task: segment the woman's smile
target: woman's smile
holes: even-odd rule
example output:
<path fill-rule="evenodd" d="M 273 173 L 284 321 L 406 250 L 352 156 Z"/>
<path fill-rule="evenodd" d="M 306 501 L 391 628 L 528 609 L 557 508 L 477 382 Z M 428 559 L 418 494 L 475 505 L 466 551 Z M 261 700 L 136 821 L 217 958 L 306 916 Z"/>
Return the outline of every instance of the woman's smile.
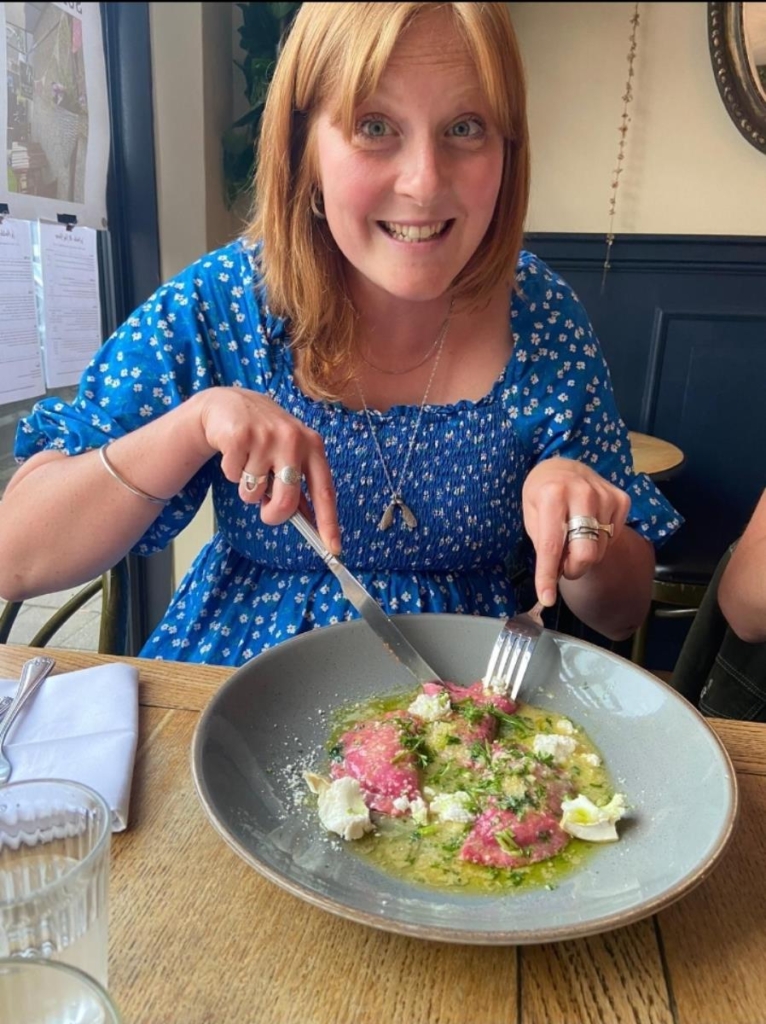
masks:
<path fill-rule="evenodd" d="M 428 224 L 417 224 L 386 221 L 378 222 L 381 228 L 394 240 L 407 243 L 415 243 L 419 244 L 443 238 L 451 227 L 452 221 L 439 221 Z"/>

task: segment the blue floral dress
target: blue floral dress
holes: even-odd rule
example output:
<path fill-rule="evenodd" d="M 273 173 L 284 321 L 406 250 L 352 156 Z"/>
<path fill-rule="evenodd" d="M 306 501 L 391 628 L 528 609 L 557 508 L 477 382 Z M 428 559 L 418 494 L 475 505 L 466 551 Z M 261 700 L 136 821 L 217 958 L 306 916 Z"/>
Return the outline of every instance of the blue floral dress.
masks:
<path fill-rule="evenodd" d="M 271 314 L 261 292 L 256 253 L 239 240 L 202 258 L 159 289 L 106 342 L 85 371 L 76 399 L 70 404 L 46 397 L 19 424 L 15 451 L 19 462 L 46 447 L 76 454 L 123 435 L 166 413 L 199 390 L 217 386 L 243 387 L 264 393 L 323 436 L 336 487 L 344 560 L 388 612 L 448 612 L 502 617 L 516 610 L 509 568 L 524 544 L 520 492 L 527 473 L 539 461 L 555 455 L 582 460 L 631 496 L 630 524 L 652 541 L 660 542 L 677 529 L 681 520 L 647 476 L 634 474 L 627 431 L 616 410 L 607 368 L 585 311 L 570 288 L 533 254 L 522 252 L 517 275 L 522 294 L 513 294 L 510 313 L 514 344 L 511 360 L 482 400 L 425 406 L 405 478 L 398 481 L 419 409 L 401 405 L 371 416 L 390 472 L 418 521 L 410 530 L 399 513 L 387 532 L 377 526 L 391 494 L 365 414 L 334 403 L 307 398 L 295 384 L 287 324 Z M 188 524 L 212 486 L 217 529 L 180 584 L 163 619 L 142 649 L 142 656 L 237 665 L 299 632 L 356 617 L 335 579 L 289 523 L 275 528 L 262 523 L 258 507 L 243 503 L 214 456 L 154 521 L 134 550 L 144 556 L 162 549 Z"/>

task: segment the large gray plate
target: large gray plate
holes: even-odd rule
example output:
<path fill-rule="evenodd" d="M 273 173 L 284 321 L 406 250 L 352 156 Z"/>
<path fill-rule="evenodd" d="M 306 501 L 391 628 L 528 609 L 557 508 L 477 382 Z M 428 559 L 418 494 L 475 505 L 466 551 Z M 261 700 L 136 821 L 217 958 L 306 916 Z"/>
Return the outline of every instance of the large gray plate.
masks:
<path fill-rule="evenodd" d="M 240 667 L 215 695 L 198 722 L 191 754 L 195 784 L 206 812 L 224 839 L 255 869 L 296 896 L 335 914 L 389 931 L 443 941 L 483 944 L 524 944 L 566 939 L 612 929 L 650 915 L 686 894 L 715 867 L 731 835 L 737 811 L 736 777 L 725 749 L 699 713 L 666 684 L 623 659 L 584 642 L 550 632 L 543 636 L 522 694 L 526 701 L 569 716 L 583 727 L 600 748 L 618 786 L 634 808 L 621 825 L 621 840 L 597 850 L 585 866 L 553 889 L 511 893 L 506 896 L 445 894 L 399 881 L 366 864 L 339 839 L 324 832 L 313 809 L 304 806 L 300 769 L 322 763 L 332 709 L 351 700 L 413 688 L 411 678 L 386 652 L 362 620 L 302 634 Z M 398 615 L 394 621 L 442 677 L 466 685 L 481 676 L 500 625 L 496 619 L 456 615 Z"/>

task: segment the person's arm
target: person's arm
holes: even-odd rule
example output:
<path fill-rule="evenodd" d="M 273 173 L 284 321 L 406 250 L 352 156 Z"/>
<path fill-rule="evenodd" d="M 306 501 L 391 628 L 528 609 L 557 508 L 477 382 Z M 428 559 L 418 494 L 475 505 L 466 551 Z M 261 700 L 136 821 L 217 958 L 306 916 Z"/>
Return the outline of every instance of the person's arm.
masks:
<path fill-rule="evenodd" d="M 519 404 L 509 409 L 530 465 L 523 491 L 524 526 L 535 548 L 537 594 L 548 607 L 555 601 L 558 577 L 563 598 L 575 614 L 590 627 L 615 640 L 627 638 L 643 621 L 649 608 L 654 567 L 654 545 L 669 537 L 679 525 L 679 516 L 647 476 L 634 474 L 628 430 L 619 414 L 606 361 L 586 311 L 570 287 L 541 262 L 529 256 L 530 270 L 523 282 L 524 300 L 517 303 L 514 385 L 511 394 Z M 575 516 L 594 516 L 600 524 L 614 525 L 613 538 L 600 531 L 597 542 L 587 537 L 565 545 L 567 522 Z M 545 318 L 536 310 L 546 309 Z"/>
<path fill-rule="evenodd" d="M 18 600 L 75 586 L 102 573 L 128 552 L 160 513 L 163 507 L 133 495 L 107 473 L 96 450 L 70 456 L 51 449 L 32 456 L 19 468 L 7 486 L 0 508 L 0 595 L 9 600 Z M 111 444 L 108 459 L 125 479 L 155 497 L 171 498 L 209 457 L 200 446 L 199 431 L 193 429 L 196 398 Z"/>
<path fill-rule="evenodd" d="M 584 623 L 612 640 L 624 640 L 632 636 L 645 619 L 650 607 L 652 582 L 655 568 L 655 555 L 653 545 L 627 525 L 609 546 L 603 560 L 594 566 L 581 578 L 574 580 L 561 579 L 559 584 L 562 596 L 570 610 Z"/>
<path fill-rule="evenodd" d="M 549 607 L 555 602 L 557 585 L 568 606 L 582 622 L 613 640 L 627 639 L 638 628 L 648 612 L 655 561 L 653 545 L 625 523 L 631 504 L 628 495 L 577 460 L 554 458 L 540 463 L 529 473 L 523 488 L 524 524 L 536 551 L 535 585 L 539 599 Z M 565 533 L 568 520 L 575 515 L 593 516 L 599 523 L 613 526 L 613 537 L 600 530 L 598 540 L 586 538 L 568 541 Z"/>
<path fill-rule="evenodd" d="M 718 590 L 718 603 L 727 621 L 736 634 L 743 640 L 750 643 L 766 643 L 766 490 L 760 500 L 721 577 Z"/>
<path fill-rule="evenodd" d="M 222 454 L 221 469 L 229 481 L 238 482 L 242 501 L 262 504 L 261 518 L 271 526 L 285 521 L 297 508 L 302 489 L 276 480 L 271 497 L 264 502 L 264 484 L 249 492 L 242 481 L 243 470 L 260 475 L 292 464 L 305 475 L 319 530 L 329 548 L 340 551 L 340 540 L 332 481 L 320 437 L 265 396 L 239 388 L 216 387 L 204 390 L 155 420 L 116 440 L 108 449 L 109 459 L 119 474 L 134 487 L 161 499 L 174 496 L 217 451 Z M 11 479 L 0 507 L 0 595 L 12 601 L 75 586 L 103 572 L 129 551 L 163 508 L 131 492 L 108 473 L 96 450 L 69 456 L 45 450 L 31 457 Z"/>

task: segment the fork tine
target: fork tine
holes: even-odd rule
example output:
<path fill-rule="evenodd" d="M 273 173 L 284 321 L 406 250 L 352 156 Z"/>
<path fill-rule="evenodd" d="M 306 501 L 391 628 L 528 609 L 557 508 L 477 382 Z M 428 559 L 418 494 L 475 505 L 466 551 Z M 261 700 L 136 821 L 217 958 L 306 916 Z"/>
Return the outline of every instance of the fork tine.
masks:
<path fill-rule="evenodd" d="M 532 638 L 527 638 L 523 646 L 524 648 L 521 654 L 516 670 L 515 676 L 510 683 L 509 688 L 510 700 L 516 700 L 534 648 L 534 642 Z"/>
<path fill-rule="evenodd" d="M 485 687 L 489 687 L 493 678 L 496 674 L 496 669 L 499 656 L 502 649 L 501 639 L 502 635 L 496 640 L 491 653 L 490 658 L 483 681 Z"/>
<path fill-rule="evenodd" d="M 506 683 L 506 689 L 508 683 L 514 676 L 521 651 L 524 642 L 524 638 L 518 635 L 508 634 L 509 642 L 507 646 L 507 655 L 503 669 L 502 677 Z"/>
<path fill-rule="evenodd" d="M 505 625 L 496 639 L 493 649 L 488 670 L 488 678 L 493 678 L 503 680 L 506 678 L 509 659 L 513 653 L 514 636 Z"/>
<path fill-rule="evenodd" d="M 520 614 L 505 621 L 492 649 L 483 682 L 486 690 L 504 695 L 512 700 L 516 700 L 525 674 L 540 635 L 545 630 L 541 615 L 542 606 L 538 603 L 526 613 Z"/>
<path fill-rule="evenodd" d="M 515 639 L 511 634 L 506 631 L 502 636 L 502 641 L 497 666 L 494 673 L 500 680 L 506 680 L 508 675 L 509 667 L 514 657 Z"/>

